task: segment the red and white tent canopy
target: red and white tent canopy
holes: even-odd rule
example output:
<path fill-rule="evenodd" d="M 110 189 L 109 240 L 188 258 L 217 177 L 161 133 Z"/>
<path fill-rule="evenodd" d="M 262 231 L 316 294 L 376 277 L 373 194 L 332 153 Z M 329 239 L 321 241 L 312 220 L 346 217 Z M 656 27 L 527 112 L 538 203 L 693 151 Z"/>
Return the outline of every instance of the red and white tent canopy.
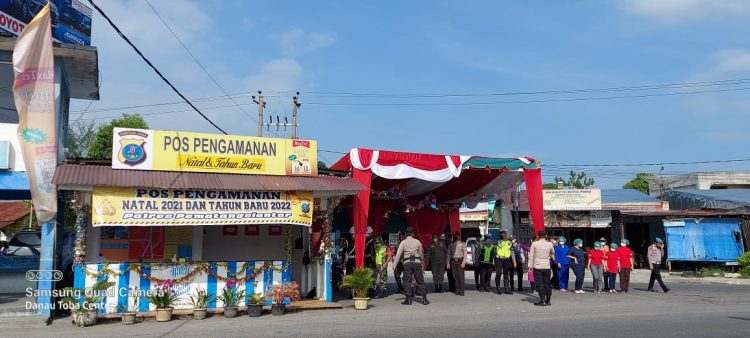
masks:
<path fill-rule="evenodd" d="M 535 224 L 535 230 L 543 224 L 541 181 L 541 171 L 536 160 L 526 157 L 500 159 L 475 156 L 443 155 L 401 152 L 354 148 L 330 168 L 335 170 L 352 171 L 354 179 L 369 188 L 355 197 L 354 209 L 355 244 L 357 255 L 357 265 L 361 266 L 363 262 L 365 231 L 367 226 L 371 195 L 377 198 L 402 198 L 414 200 L 428 195 L 434 196 L 438 203 L 458 205 L 464 203 L 472 205 L 478 202 L 501 199 L 504 194 L 515 189 L 521 182 L 526 181 L 528 191 L 533 191 L 539 210 L 532 210 L 532 220 L 541 219 L 540 225 Z M 457 207 L 454 215 L 450 214 L 452 232 L 460 229 Z M 422 213 L 426 218 L 432 215 Z"/>

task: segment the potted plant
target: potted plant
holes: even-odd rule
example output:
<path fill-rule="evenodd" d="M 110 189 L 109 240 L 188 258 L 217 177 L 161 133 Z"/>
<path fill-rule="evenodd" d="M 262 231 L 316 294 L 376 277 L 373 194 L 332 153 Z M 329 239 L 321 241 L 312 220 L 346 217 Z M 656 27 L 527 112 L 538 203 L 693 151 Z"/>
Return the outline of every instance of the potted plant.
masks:
<path fill-rule="evenodd" d="M 177 299 L 176 292 L 172 289 L 173 283 L 170 279 L 157 286 L 155 290 L 146 296 L 147 300 L 156 307 L 156 321 L 163 322 L 170 321 L 172 316 L 173 305 Z"/>
<path fill-rule="evenodd" d="M 198 289 L 196 287 L 196 293 L 190 296 L 190 301 L 193 306 L 193 311 L 194 319 L 199 320 L 204 320 L 207 316 L 207 304 L 215 299 L 214 295 L 205 291 L 206 290 Z"/>
<path fill-rule="evenodd" d="M 240 301 L 244 296 L 244 290 L 239 290 L 236 286 L 236 281 L 230 279 L 227 281 L 226 286 L 222 289 L 221 293 L 217 298 L 222 301 L 224 305 L 224 316 L 227 318 L 232 318 L 236 317 L 237 313 L 237 308 Z"/>
<path fill-rule="evenodd" d="M 247 303 L 247 312 L 249 317 L 260 317 L 262 314 L 262 310 L 264 305 L 266 301 L 265 298 L 257 294 L 253 294 L 248 297 Z"/>
<path fill-rule="evenodd" d="M 272 315 L 277 316 L 283 315 L 285 312 L 285 306 L 294 301 L 299 300 L 300 296 L 299 285 L 295 282 L 289 282 L 291 283 L 277 284 L 272 286 L 266 296 L 267 300 L 272 302 Z"/>
<path fill-rule="evenodd" d="M 351 274 L 345 276 L 343 280 L 342 286 L 351 289 L 354 294 L 355 309 L 360 310 L 367 310 L 369 301 L 368 292 L 372 288 L 374 281 L 374 273 L 373 269 L 367 268 L 363 268 L 361 269 L 357 269 Z"/>
<path fill-rule="evenodd" d="M 80 289 L 69 287 L 63 289 L 66 295 L 61 301 L 64 307 L 71 310 L 73 324 L 80 327 L 95 325 L 97 320 L 97 314 L 101 305 L 101 301 L 106 293 L 106 290 L 116 284 L 113 282 L 108 282 L 106 278 L 96 282 L 95 284 L 88 288 Z"/>
<path fill-rule="evenodd" d="M 129 288 L 126 300 L 126 304 L 118 304 L 118 309 L 121 313 L 122 319 L 122 324 L 127 325 L 133 324 L 135 323 L 138 307 L 139 297 L 138 290 L 138 286 Z M 131 298 L 133 299 L 131 303 Z"/>

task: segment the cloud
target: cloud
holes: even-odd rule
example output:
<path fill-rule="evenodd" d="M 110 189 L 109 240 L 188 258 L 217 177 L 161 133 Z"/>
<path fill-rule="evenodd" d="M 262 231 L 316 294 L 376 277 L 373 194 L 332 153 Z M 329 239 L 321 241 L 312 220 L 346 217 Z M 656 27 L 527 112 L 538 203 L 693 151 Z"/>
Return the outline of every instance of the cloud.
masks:
<path fill-rule="evenodd" d="M 620 8 L 635 15 L 642 16 L 658 22 L 670 24 L 680 22 L 710 19 L 715 19 L 723 17 L 734 17 L 743 18 L 750 14 L 750 1 L 742 0 L 622 0 L 618 3 Z"/>
<path fill-rule="evenodd" d="M 314 51 L 332 44 L 336 41 L 336 37 L 335 33 L 328 32 L 324 33 L 318 33 L 314 32 L 310 33 L 298 28 L 282 33 L 272 34 L 269 37 L 279 43 L 284 54 L 296 56 Z"/>
<path fill-rule="evenodd" d="M 712 57 L 716 63 L 711 73 L 718 74 L 733 74 L 742 73 L 750 71 L 750 50 L 742 49 L 728 49 L 716 52 Z"/>
<path fill-rule="evenodd" d="M 720 131 L 722 132 L 708 132 L 702 134 L 703 138 L 710 141 L 723 142 L 733 142 L 750 140 L 750 134 L 742 132 Z"/>

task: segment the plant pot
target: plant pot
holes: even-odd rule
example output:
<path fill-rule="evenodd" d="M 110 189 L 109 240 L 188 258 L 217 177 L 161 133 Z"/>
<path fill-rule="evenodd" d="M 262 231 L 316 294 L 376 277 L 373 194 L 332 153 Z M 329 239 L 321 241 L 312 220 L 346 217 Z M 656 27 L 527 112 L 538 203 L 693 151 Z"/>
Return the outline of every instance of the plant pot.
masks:
<path fill-rule="evenodd" d="M 159 322 L 163 322 L 170 321 L 172 317 L 172 313 L 173 309 L 172 307 L 168 308 L 157 308 L 156 311 L 156 320 Z"/>
<path fill-rule="evenodd" d="M 227 318 L 233 318 L 237 316 L 237 307 L 235 306 L 233 307 L 224 307 L 224 316 Z"/>
<path fill-rule="evenodd" d="M 272 307 L 272 315 L 275 316 L 280 316 L 285 314 L 285 305 L 283 304 L 273 304 Z"/>
<path fill-rule="evenodd" d="M 206 318 L 207 316 L 207 308 L 195 308 L 197 309 L 193 309 L 193 313 L 195 321 L 196 320 L 202 320 Z"/>
<path fill-rule="evenodd" d="M 262 315 L 263 305 L 261 304 L 251 304 L 247 306 L 247 312 L 249 317 L 259 317 Z"/>
<path fill-rule="evenodd" d="M 368 309 L 368 306 L 370 298 L 358 298 L 356 297 L 352 299 L 354 299 L 354 303 L 355 309 L 360 310 L 364 310 Z"/>
<path fill-rule="evenodd" d="M 122 324 L 127 325 L 134 324 L 136 319 L 136 312 L 125 312 L 123 313 L 122 314 Z"/>
<path fill-rule="evenodd" d="M 73 321 L 74 325 L 81 327 L 91 326 L 96 324 L 97 320 L 97 315 L 98 309 L 87 309 L 85 310 L 77 311 L 73 313 Z"/>

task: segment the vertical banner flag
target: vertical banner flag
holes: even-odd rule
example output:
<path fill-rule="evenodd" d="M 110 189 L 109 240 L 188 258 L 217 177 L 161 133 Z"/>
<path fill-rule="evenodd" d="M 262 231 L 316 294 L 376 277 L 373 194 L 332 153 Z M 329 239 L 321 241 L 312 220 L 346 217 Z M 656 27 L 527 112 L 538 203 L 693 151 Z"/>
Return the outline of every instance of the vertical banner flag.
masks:
<path fill-rule="evenodd" d="M 52 47 L 50 6 L 48 2 L 25 28 L 16 42 L 12 58 L 15 78 L 13 88 L 16 109 L 19 115 L 18 135 L 30 183 L 31 195 L 39 223 L 48 222 L 54 219 L 57 211 L 56 188 L 51 182 L 57 165 L 55 101 L 53 51 Z"/>

